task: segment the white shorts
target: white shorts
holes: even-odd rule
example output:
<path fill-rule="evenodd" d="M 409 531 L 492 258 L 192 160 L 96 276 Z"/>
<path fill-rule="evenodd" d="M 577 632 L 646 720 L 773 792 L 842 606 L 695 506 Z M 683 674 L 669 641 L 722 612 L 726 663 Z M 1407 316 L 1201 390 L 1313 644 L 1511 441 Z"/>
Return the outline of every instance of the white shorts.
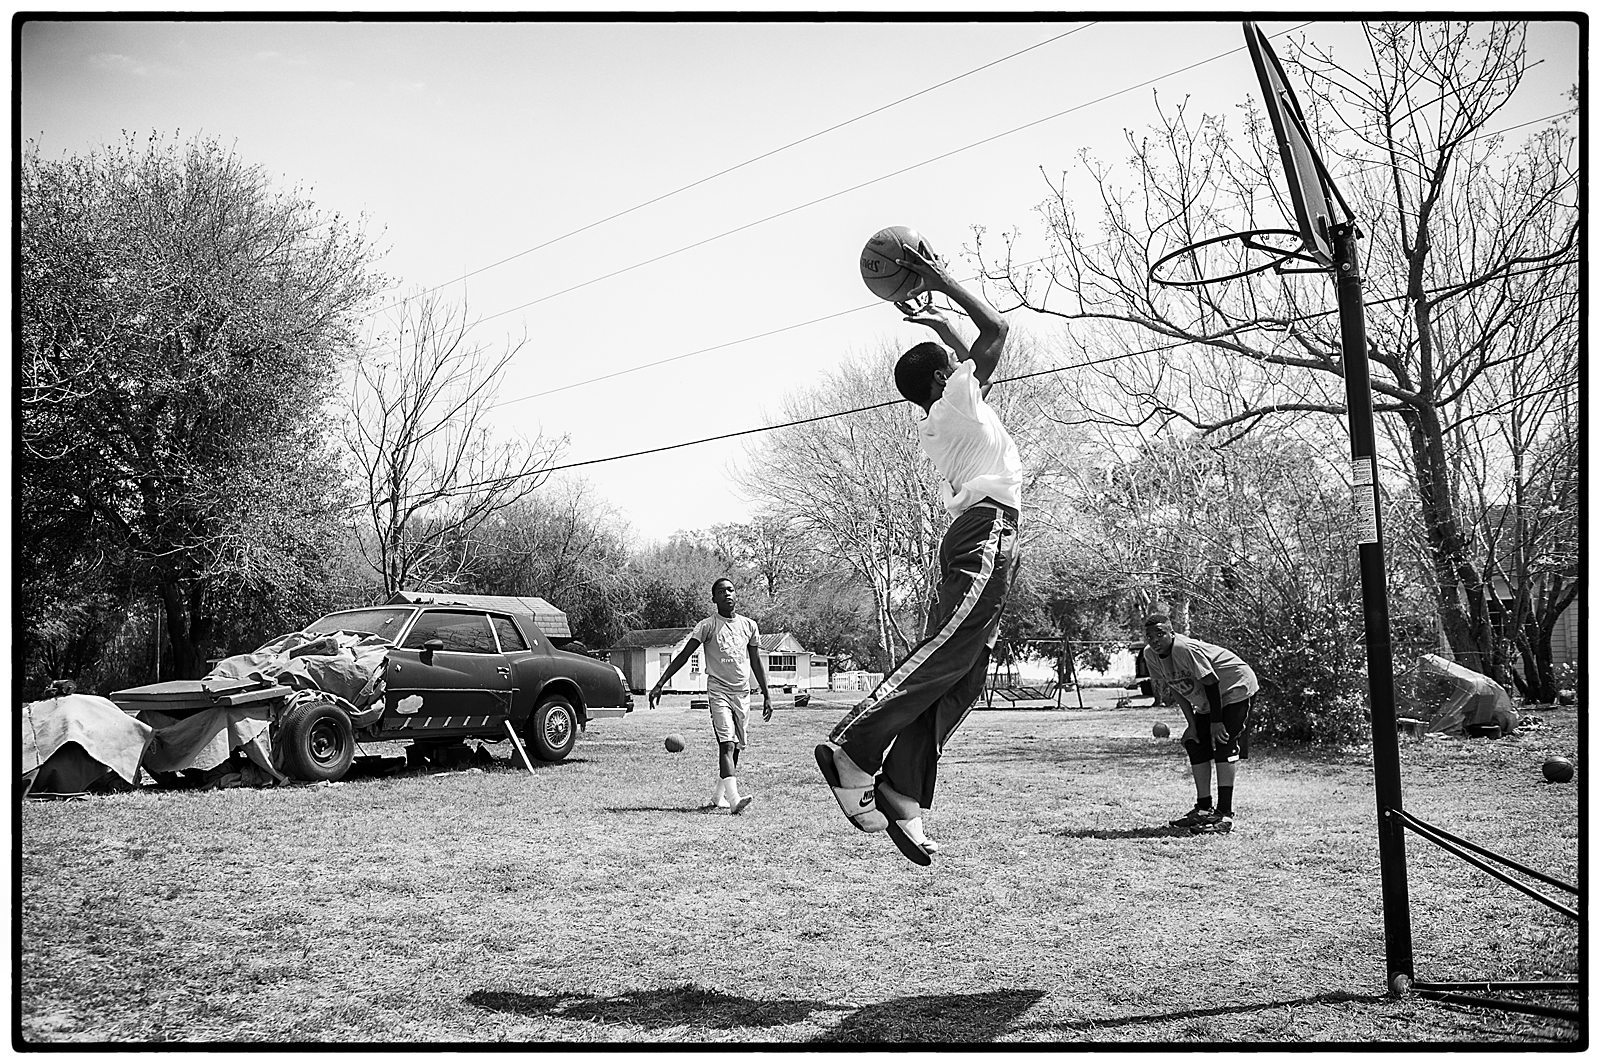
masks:
<path fill-rule="evenodd" d="M 720 743 L 731 742 L 742 748 L 746 743 L 746 726 L 748 711 L 748 692 L 741 694 L 708 688 L 707 694 L 709 711 L 715 738 Z"/>

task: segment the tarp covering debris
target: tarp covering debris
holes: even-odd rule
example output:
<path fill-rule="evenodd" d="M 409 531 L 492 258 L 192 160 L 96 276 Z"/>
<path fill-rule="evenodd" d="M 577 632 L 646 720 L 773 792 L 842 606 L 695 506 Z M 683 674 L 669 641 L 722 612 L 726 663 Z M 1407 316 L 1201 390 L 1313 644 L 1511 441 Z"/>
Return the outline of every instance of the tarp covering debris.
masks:
<path fill-rule="evenodd" d="M 31 780 L 32 790 L 48 793 L 68 794 L 81 793 L 108 773 L 114 773 L 128 784 L 136 783 L 140 763 L 153 738 L 153 728 L 128 715 L 108 699 L 88 694 L 72 694 L 25 704 L 22 709 L 21 730 L 21 768 L 24 780 Z"/>
<path fill-rule="evenodd" d="M 1422 654 L 1416 665 L 1403 674 L 1397 688 L 1398 709 L 1406 716 L 1427 721 L 1427 731 L 1458 735 L 1477 725 L 1499 725 L 1502 735 L 1510 735 L 1518 726 L 1519 718 L 1505 689 L 1488 677 L 1435 654 Z"/>
<path fill-rule="evenodd" d="M 259 705 L 242 707 L 217 707 L 176 719 L 155 711 L 145 711 L 142 718 L 155 728 L 154 739 L 145 755 L 144 766 L 151 773 L 181 772 L 187 770 L 210 770 L 227 761 L 234 750 L 241 750 L 247 758 L 273 778 L 281 781 L 288 779 L 273 765 L 270 736 L 271 710 Z"/>
<path fill-rule="evenodd" d="M 342 632 L 319 635 L 301 632 L 284 635 L 249 654 L 232 656 L 219 662 L 206 679 L 250 679 L 281 685 L 297 691 L 315 690 L 335 697 L 358 727 L 381 715 L 384 670 L 387 654 L 394 644 L 379 637 L 362 633 Z"/>

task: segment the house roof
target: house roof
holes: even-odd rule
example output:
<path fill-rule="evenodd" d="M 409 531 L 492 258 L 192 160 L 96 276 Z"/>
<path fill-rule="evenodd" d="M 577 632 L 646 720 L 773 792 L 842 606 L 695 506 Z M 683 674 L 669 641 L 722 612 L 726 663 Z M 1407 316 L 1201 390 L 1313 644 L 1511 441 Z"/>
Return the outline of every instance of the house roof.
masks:
<path fill-rule="evenodd" d="M 807 651 L 790 632 L 783 632 L 758 636 L 761 649 L 770 653 L 803 653 Z"/>
<path fill-rule="evenodd" d="M 625 634 L 608 649 L 616 650 L 634 648 L 652 648 L 676 646 L 684 641 L 694 629 L 687 627 L 637 630 Z M 805 653 L 805 649 L 790 632 L 759 635 L 759 647 L 767 653 Z"/>
<path fill-rule="evenodd" d="M 621 649 L 637 647 L 651 647 L 674 646 L 683 641 L 693 629 L 686 627 L 668 628 L 637 630 L 625 633 L 610 649 Z"/>
<path fill-rule="evenodd" d="M 569 639 L 572 635 L 567 615 L 547 601 L 534 596 L 503 596 L 458 594 L 445 592 L 426 592 L 399 590 L 390 597 L 389 603 L 457 605 L 478 609 L 529 615 L 548 639 Z"/>

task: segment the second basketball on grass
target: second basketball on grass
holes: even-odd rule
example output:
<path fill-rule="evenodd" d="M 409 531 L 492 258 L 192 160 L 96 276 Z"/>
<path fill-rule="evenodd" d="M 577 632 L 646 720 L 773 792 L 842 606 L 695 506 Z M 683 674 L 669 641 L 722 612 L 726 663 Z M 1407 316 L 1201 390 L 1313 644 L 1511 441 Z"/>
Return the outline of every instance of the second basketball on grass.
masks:
<path fill-rule="evenodd" d="M 919 274 L 898 264 L 897 260 L 903 258 L 903 247 L 915 248 L 925 259 L 932 259 L 934 254 L 924 238 L 914 229 L 904 226 L 891 226 L 880 230 L 869 239 L 861 252 L 860 267 L 862 278 L 874 295 L 888 301 L 905 300 L 920 281 Z"/>

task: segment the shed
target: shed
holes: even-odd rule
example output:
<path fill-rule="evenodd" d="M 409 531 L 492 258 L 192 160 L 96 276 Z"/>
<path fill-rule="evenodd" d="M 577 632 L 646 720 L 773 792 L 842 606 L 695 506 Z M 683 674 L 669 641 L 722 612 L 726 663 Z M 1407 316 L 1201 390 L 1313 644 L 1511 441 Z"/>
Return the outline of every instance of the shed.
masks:
<path fill-rule="evenodd" d="M 683 647 L 692 631 L 690 627 L 637 630 L 627 633 L 607 650 L 607 660 L 624 673 L 628 687 L 636 694 L 648 691 Z M 764 634 L 759 637 L 759 654 L 771 688 L 796 687 L 802 690 L 825 689 L 829 686 L 826 659 L 808 652 L 790 632 Z M 671 679 L 669 690 L 680 692 L 699 692 L 707 689 L 701 653 L 697 652 Z"/>
<path fill-rule="evenodd" d="M 533 596 L 468 595 L 449 592 L 427 592 L 402 590 L 394 593 L 386 604 L 424 604 L 457 605 L 471 608 L 518 614 L 532 619 L 547 638 L 553 641 L 571 640 L 572 636 L 567 614 L 544 599 Z"/>

